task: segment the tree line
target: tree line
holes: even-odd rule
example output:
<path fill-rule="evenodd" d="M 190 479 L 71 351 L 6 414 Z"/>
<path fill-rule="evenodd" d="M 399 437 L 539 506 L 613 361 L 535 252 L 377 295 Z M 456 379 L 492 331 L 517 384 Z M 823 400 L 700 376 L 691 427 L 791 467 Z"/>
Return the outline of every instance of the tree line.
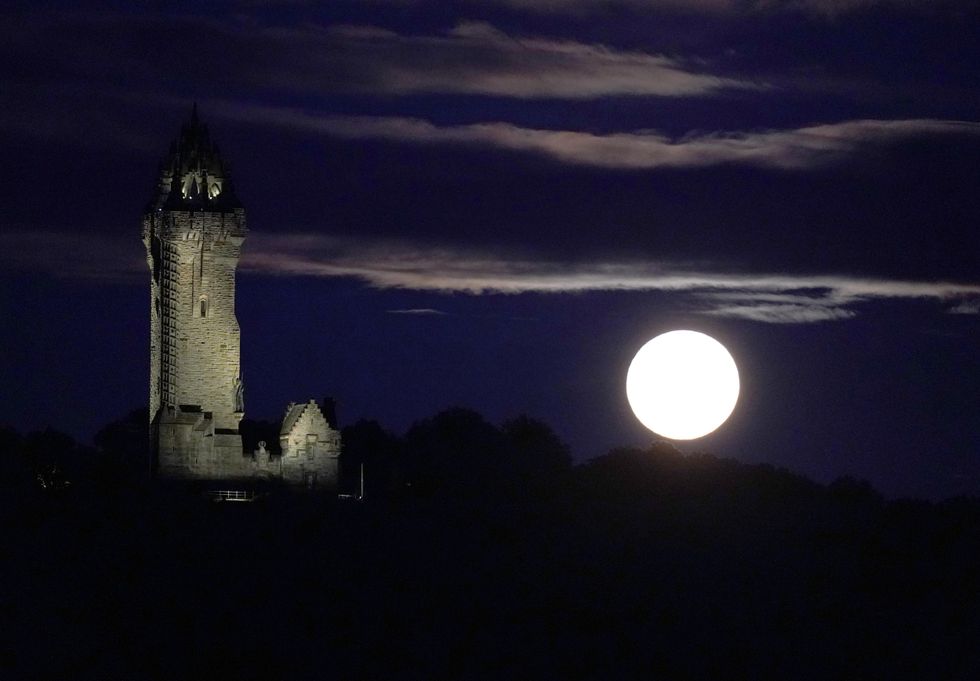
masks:
<path fill-rule="evenodd" d="M 3 429 L 6 579 L 0 581 L 8 632 L 2 663 L 18 677 L 97 675 L 101 678 L 233 676 L 240 678 L 352 676 L 409 679 L 643 678 L 676 679 L 976 678 L 980 657 L 974 637 L 980 623 L 980 501 L 971 497 L 938 502 L 884 499 L 868 483 L 844 477 L 827 486 L 769 465 L 750 465 L 705 454 L 682 454 L 667 443 L 617 450 L 573 466 L 567 448 L 545 423 L 522 416 L 496 426 L 469 409 L 450 409 L 416 423 L 401 435 L 365 420 L 342 430 L 349 472 L 364 465 L 369 485 L 362 503 L 283 495 L 259 504 L 216 504 L 145 485 L 119 461 L 139 437 L 146 443 L 145 410 L 105 427 L 89 448 L 51 431 L 22 435 Z M 243 424 L 245 439 L 267 439 L 269 424 Z M 37 475 L 45 472 L 72 485 L 40 488 Z"/>

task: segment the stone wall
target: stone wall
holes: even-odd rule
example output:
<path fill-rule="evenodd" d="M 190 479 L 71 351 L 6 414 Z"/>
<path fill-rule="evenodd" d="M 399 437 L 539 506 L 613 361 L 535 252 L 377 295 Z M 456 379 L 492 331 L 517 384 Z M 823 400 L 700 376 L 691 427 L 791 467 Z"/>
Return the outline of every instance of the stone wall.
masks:
<path fill-rule="evenodd" d="M 240 398 L 240 333 L 235 311 L 235 273 L 246 231 L 243 209 L 228 211 L 154 211 L 145 216 L 143 234 L 151 276 L 151 362 L 150 413 L 157 421 L 160 475 L 192 476 L 219 473 L 223 461 L 229 466 L 223 477 L 239 476 L 242 463 L 229 454 L 236 449 L 240 459 L 242 446 L 237 430 L 244 413 Z M 160 430 L 167 407 L 193 406 L 209 414 L 210 429 L 223 432 L 195 444 L 198 435 L 167 436 Z M 207 464 L 164 466 L 163 452 L 183 452 L 175 460 L 183 462 L 193 459 Z M 174 423 L 169 425 L 176 430 L 185 426 Z"/>
<path fill-rule="evenodd" d="M 157 420 L 158 442 L 157 476 L 162 479 L 284 483 L 289 486 L 336 493 L 339 483 L 340 432 L 329 426 L 315 401 L 289 405 L 280 436 L 282 455 L 274 456 L 266 450 L 244 454 L 239 433 L 217 428 L 213 414 L 194 407 L 163 407 Z"/>
<path fill-rule="evenodd" d="M 241 436 L 236 432 L 223 432 L 215 427 L 212 413 L 171 407 L 163 407 L 157 423 L 158 437 L 158 455 L 157 476 L 166 479 L 190 479 L 231 480 L 252 479 L 256 472 L 252 459 L 244 455 L 241 444 Z"/>

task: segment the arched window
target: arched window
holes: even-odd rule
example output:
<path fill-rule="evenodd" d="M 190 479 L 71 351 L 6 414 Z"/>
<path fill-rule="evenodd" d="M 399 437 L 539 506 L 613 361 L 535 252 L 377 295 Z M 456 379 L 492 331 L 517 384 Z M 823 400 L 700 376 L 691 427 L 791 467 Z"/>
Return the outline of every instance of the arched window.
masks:
<path fill-rule="evenodd" d="M 206 318 L 208 314 L 208 300 L 206 296 L 201 296 L 200 301 L 200 317 Z"/>

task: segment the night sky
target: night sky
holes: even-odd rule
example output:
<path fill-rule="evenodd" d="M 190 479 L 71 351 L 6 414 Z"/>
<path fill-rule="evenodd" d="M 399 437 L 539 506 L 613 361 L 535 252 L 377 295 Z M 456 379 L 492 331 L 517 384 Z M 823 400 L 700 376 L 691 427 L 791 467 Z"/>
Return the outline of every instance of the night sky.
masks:
<path fill-rule="evenodd" d="M 826 483 L 844 474 L 867 479 L 887 495 L 937 498 L 980 491 L 980 69 L 980 3 L 915 0 L 560 0 L 312 2 L 243 1 L 206 3 L 4 3 L 0 28 L 0 419 L 23 431 L 51 426 L 87 441 L 101 426 L 147 403 L 149 278 L 140 237 L 141 216 L 154 191 L 158 165 L 195 102 L 230 166 L 251 229 L 239 271 L 238 301 L 248 418 L 280 419 L 288 401 L 335 396 L 342 424 L 369 417 L 396 431 L 452 405 L 472 407 L 496 423 L 525 412 L 550 424 L 581 462 L 619 445 L 644 445 L 655 438 L 634 419 L 625 398 L 625 373 L 636 350 L 655 334 L 680 327 L 705 331 L 728 346 L 740 369 L 743 390 L 734 414 L 716 433 L 679 448 L 786 468 Z"/>

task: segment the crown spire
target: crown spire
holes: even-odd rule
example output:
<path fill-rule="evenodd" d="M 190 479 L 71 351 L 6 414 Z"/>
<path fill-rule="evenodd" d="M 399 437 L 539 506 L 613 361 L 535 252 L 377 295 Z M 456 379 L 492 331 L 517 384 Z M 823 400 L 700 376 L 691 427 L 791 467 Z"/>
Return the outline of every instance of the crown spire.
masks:
<path fill-rule="evenodd" d="M 157 193 L 149 208 L 157 210 L 204 210 L 223 211 L 232 210 L 242 207 L 232 189 L 228 169 L 210 136 L 208 126 L 200 120 L 197 102 L 193 102 L 189 120 L 182 125 L 178 137 L 171 145 L 169 154 L 162 163 Z"/>

